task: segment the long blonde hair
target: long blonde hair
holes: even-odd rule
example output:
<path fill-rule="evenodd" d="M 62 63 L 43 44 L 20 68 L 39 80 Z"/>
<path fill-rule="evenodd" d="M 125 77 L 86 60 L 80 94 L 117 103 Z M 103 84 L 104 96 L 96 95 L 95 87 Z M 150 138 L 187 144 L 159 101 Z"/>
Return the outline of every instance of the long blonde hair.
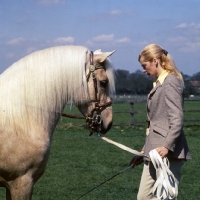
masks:
<path fill-rule="evenodd" d="M 176 76 L 181 82 L 183 86 L 184 84 L 183 78 L 181 74 L 177 68 L 174 62 L 172 57 L 170 55 L 165 49 L 158 45 L 154 44 L 150 44 L 143 49 L 139 55 L 138 61 L 140 62 L 140 61 L 142 57 L 143 61 L 148 62 L 146 61 L 152 62 L 154 58 L 157 58 L 160 62 L 161 67 L 166 70 L 170 72 L 170 74 Z"/>

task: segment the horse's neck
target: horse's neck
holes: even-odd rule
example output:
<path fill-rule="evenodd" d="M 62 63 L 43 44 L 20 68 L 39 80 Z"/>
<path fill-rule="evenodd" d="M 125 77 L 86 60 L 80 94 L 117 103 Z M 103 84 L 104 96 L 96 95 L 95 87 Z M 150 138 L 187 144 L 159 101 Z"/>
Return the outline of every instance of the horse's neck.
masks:
<path fill-rule="evenodd" d="M 63 106 L 62 104 L 61 108 L 49 111 L 46 111 L 46 115 L 45 113 L 46 117 L 44 119 L 43 124 L 46 129 L 50 130 L 50 131 L 54 130 L 59 121 L 59 120 L 61 116 L 62 110 L 63 112 L 64 106 L 65 105 L 63 102 Z M 45 123 L 46 121 L 46 124 L 44 124 Z"/>

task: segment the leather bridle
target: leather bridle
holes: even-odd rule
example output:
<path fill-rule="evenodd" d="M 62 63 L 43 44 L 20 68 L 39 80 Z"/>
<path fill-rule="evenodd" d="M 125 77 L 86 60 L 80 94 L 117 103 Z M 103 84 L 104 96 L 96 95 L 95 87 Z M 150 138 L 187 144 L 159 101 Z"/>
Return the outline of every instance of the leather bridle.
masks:
<path fill-rule="evenodd" d="M 78 119 L 86 119 L 86 123 L 90 131 L 90 136 L 96 131 L 99 133 L 101 130 L 102 122 L 101 113 L 106 107 L 111 105 L 113 101 L 109 101 L 104 104 L 100 104 L 100 102 L 98 99 L 97 95 L 98 93 L 97 80 L 95 72 L 95 70 L 104 68 L 104 66 L 98 65 L 100 64 L 94 65 L 93 58 L 93 53 L 91 50 L 90 55 L 90 61 L 89 72 L 86 76 L 87 83 L 89 81 L 89 77 L 92 75 L 95 92 L 95 99 L 89 101 L 90 105 L 92 103 L 94 104 L 94 108 L 92 110 L 86 117 L 82 117 L 68 114 L 62 113 L 61 115 L 65 117 L 73 118 Z"/>

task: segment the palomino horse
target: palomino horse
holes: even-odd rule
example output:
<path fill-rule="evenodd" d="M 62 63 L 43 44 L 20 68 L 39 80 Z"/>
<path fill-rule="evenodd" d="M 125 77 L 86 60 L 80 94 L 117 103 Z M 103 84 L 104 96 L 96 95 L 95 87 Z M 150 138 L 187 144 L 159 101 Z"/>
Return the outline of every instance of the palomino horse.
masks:
<path fill-rule="evenodd" d="M 105 133 L 112 127 L 112 111 L 110 95 L 114 90 L 114 77 L 111 63 L 108 58 L 113 52 L 103 53 L 99 50 L 93 53 L 84 47 L 78 46 L 58 46 L 35 52 L 23 58 L 15 63 L 0 76 L 0 152 L 0 186 L 6 188 L 6 199 L 17 200 L 30 200 L 32 195 L 34 185 L 44 172 L 49 155 L 52 135 L 59 120 L 66 103 L 70 102 L 76 105 L 80 111 L 85 117 L 88 125 L 91 132 L 97 131 L 101 133 Z"/>

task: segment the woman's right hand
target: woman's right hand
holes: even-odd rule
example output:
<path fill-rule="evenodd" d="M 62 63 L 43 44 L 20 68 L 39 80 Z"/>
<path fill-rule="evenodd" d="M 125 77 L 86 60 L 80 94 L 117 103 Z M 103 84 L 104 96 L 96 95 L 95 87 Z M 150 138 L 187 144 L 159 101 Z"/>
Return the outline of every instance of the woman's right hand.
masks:
<path fill-rule="evenodd" d="M 133 165 L 132 168 L 134 168 L 134 166 L 137 166 L 144 162 L 143 159 L 143 158 L 144 157 L 140 156 L 137 155 L 133 157 L 129 165 L 129 166 Z"/>

